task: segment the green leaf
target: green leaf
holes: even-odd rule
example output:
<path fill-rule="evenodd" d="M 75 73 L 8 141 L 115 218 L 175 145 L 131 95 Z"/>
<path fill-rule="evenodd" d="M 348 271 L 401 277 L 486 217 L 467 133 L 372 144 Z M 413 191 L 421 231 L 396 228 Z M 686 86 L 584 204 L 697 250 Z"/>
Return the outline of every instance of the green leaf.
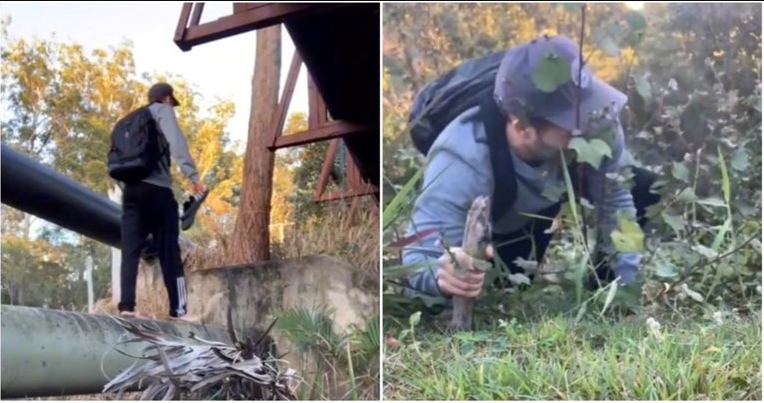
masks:
<path fill-rule="evenodd" d="M 589 143 L 592 148 L 596 152 L 601 156 L 605 156 L 612 159 L 612 152 L 611 148 L 605 140 L 598 138 L 594 138 L 589 141 Z"/>
<path fill-rule="evenodd" d="M 648 74 L 646 73 L 639 76 L 635 77 L 635 83 L 637 92 L 641 96 L 645 103 L 649 103 L 652 98 L 652 89 L 649 81 L 648 80 Z"/>
<path fill-rule="evenodd" d="M 576 322 L 580 322 L 580 321 L 586 313 L 587 309 L 588 301 L 584 301 L 581 305 L 574 320 Z"/>
<path fill-rule="evenodd" d="M 615 125 L 608 125 L 602 130 L 597 131 L 596 135 L 589 137 L 593 139 L 597 139 L 602 141 L 611 149 L 615 143 L 617 138 L 617 131 Z M 610 151 L 608 151 L 608 156 L 611 156 Z"/>
<path fill-rule="evenodd" d="M 683 283 L 681 286 L 681 289 L 685 295 L 686 295 L 697 302 L 704 302 L 705 298 L 699 293 L 690 289 L 687 285 L 688 284 Z"/>
<path fill-rule="evenodd" d="M 678 274 L 674 266 L 668 263 L 663 263 L 658 266 L 655 275 L 662 278 L 670 278 L 674 277 Z"/>
<path fill-rule="evenodd" d="M 677 234 L 681 233 L 685 228 L 686 223 L 683 217 L 678 215 L 672 215 L 667 213 L 666 211 L 661 214 L 665 223 L 671 227 Z"/>
<path fill-rule="evenodd" d="M 524 284 L 527 285 L 531 285 L 531 281 L 528 277 L 521 273 L 518 273 L 514 274 L 510 274 L 506 277 L 510 282 L 516 285 L 520 285 Z"/>
<path fill-rule="evenodd" d="M 717 257 L 718 255 L 714 250 L 710 248 L 705 246 L 706 245 L 696 244 L 698 245 L 693 245 L 692 248 L 694 250 L 706 258 L 710 260 L 711 260 Z"/>
<path fill-rule="evenodd" d="M 622 51 L 614 38 L 618 36 L 620 29 L 617 25 L 611 24 L 608 28 L 595 30 L 593 37 L 594 42 L 607 54 L 614 57 L 619 57 Z"/>
<path fill-rule="evenodd" d="M 713 207 L 727 207 L 727 205 L 724 201 L 719 198 L 715 197 L 708 197 L 710 198 L 706 198 L 698 200 L 697 203 L 703 205 Z"/>
<path fill-rule="evenodd" d="M 593 139 L 589 141 L 581 137 L 574 137 L 569 144 L 569 148 L 574 149 L 577 154 L 577 158 L 579 162 L 585 162 L 598 169 L 604 156 L 610 157 L 612 154 L 610 147 L 603 141 L 599 139 Z"/>
<path fill-rule="evenodd" d="M 677 201 L 678 200 L 682 202 L 689 203 L 697 201 L 697 197 L 694 191 L 691 187 L 686 187 L 688 188 L 683 189 L 677 197 Z"/>
<path fill-rule="evenodd" d="M 403 209 L 410 196 L 414 194 L 417 185 L 424 174 L 426 169 L 426 165 L 422 165 L 412 177 L 394 197 L 386 207 L 383 212 L 383 228 L 386 229 L 395 221 Z"/>
<path fill-rule="evenodd" d="M 740 171 L 738 172 L 743 172 L 748 169 L 749 165 L 749 156 L 748 151 L 744 148 L 739 148 L 733 155 L 731 162 L 731 167 L 735 170 Z"/>
<path fill-rule="evenodd" d="M 571 80 L 571 74 L 570 67 L 566 61 L 561 57 L 551 53 L 544 56 L 540 62 L 538 67 L 532 72 L 532 80 L 535 86 L 540 90 L 546 92 L 553 92 L 561 85 Z"/>
<path fill-rule="evenodd" d="M 720 167 L 722 178 L 722 189 L 725 202 L 729 205 L 731 197 L 730 181 L 729 178 L 726 162 L 722 153 L 721 146 L 717 146 Z"/>
<path fill-rule="evenodd" d="M 579 201 L 579 205 L 584 208 L 588 210 L 595 210 L 595 206 L 586 198 L 585 197 L 581 197 Z"/>
<path fill-rule="evenodd" d="M 640 12 L 636 10 L 629 10 L 624 17 L 625 20 L 628 25 L 630 30 L 634 32 L 639 32 L 645 30 L 647 27 L 647 21 L 644 15 Z"/>
<path fill-rule="evenodd" d="M 602 310 L 600 314 L 602 316 L 613 301 L 616 295 L 618 288 L 618 284 L 616 281 L 612 281 L 609 287 L 610 288 L 608 293 Z"/>
<path fill-rule="evenodd" d="M 420 323 L 421 317 L 421 311 L 418 311 L 414 313 L 409 317 L 409 324 L 412 328 L 416 326 Z"/>
<path fill-rule="evenodd" d="M 689 182 L 689 178 L 690 172 L 685 164 L 680 162 L 673 162 L 672 167 L 672 176 L 677 179 L 685 182 Z"/>
<path fill-rule="evenodd" d="M 557 201 L 561 200 L 562 195 L 566 192 L 565 188 L 563 184 L 555 185 L 545 187 L 542 193 L 542 197 L 547 198 L 548 200 L 557 202 Z"/>
<path fill-rule="evenodd" d="M 711 246 L 711 248 L 714 252 L 719 250 L 727 234 L 731 231 L 732 227 L 732 221 L 731 217 L 728 217 L 720 229 L 717 233 Z"/>
<path fill-rule="evenodd" d="M 618 230 L 613 231 L 610 235 L 617 251 L 623 253 L 643 251 L 644 245 L 644 235 L 638 223 L 631 217 L 625 214 L 619 214 L 618 221 Z"/>

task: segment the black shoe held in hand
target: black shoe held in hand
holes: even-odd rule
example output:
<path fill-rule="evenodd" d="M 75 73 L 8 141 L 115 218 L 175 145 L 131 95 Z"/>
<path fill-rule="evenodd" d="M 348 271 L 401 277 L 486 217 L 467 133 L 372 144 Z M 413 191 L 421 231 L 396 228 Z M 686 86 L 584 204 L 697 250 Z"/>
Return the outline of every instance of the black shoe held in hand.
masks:
<path fill-rule="evenodd" d="M 181 227 L 183 231 L 187 230 L 193 225 L 197 211 L 208 195 L 210 190 L 204 190 L 203 192 L 196 194 L 192 195 L 184 202 L 183 207 L 183 213 L 181 217 Z"/>

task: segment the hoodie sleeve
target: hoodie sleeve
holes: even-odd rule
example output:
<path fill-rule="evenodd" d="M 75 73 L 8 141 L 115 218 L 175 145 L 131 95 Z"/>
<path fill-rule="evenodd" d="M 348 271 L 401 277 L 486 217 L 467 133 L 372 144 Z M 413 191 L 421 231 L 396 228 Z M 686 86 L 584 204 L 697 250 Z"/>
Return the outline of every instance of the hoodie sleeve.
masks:
<path fill-rule="evenodd" d="M 599 217 L 599 231 L 602 235 L 600 249 L 604 253 L 610 255 L 616 255 L 615 264 L 613 268 L 615 276 L 621 276 L 621 281 L 628 284 L 635 280 L 641 261 L 641 254 L 637 252 L 627 253 L 616 253 L 615 247 L 610 236 L 612 232 L 618 229 L 617 217 L 619 212 L 624 212 L 634 218 L 637 216 L 631 191 L 613 179 L 606 177 L 610 174 L 616 174 L 626 165 L 629 155 L 625 151 L 625 143 L 623 127 L 618 123 L 612 148 L 612 157 L 605 160 L 599 170 L 587 169 L 589 173 L 587 180 L 588 184 L 588 195 L 594 195 L 592 202 L 600 209 L 597 213 Z"/>
<path fill-rule="evenodd" d="M 190 154 L 186 139 L 181 130 L 174 109 L 168 105 L 163 105 L 156 109 L 156 120 L 161 131 L 164 135 L 169 145 L 172 158 L 176 161 L 180 168 L 182 173 L 190 180 L 195 183 L 199 181 L 199 175 L 194 161 Z"/>
<path fill-rule="evenodd" d="M 442 236 L 448 246 L 461 246 L 467 213 L 474 199 L 481 195 L 491 195 L 490 185 L 471 164 L 447 149 L 441 149 L 432 155 L 423 177 L 422 191 L 414 204 L 411 223 L 406 235 L 410 236 L 431 229 L 437 230 L 419 239 L 403 249 L 403 266 L 422 265 L 409 280 L 409 285 L 418 291 L 433 296 L 441 296 L 436 281 L 437 259 L 444 253 L 444 248 L 437 243 Z"/>

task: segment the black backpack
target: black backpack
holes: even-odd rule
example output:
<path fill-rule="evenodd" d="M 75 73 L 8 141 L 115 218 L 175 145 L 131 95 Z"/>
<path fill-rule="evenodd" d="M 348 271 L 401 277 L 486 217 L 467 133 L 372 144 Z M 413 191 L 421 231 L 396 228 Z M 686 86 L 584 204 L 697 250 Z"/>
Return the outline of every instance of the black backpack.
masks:
<path fill-rule="evenodd" d="M 414 100 L 409 117 L 410 135 L 414 145 L 419 152 L 426 155 L 434 142 L 447 125 L 468 109 L 479 106 L 484 99 L 492 99 L 496 73 L 506 52 L 500 51 L 480 58 L 470 59 L 455 67 L 443 75 L 431 81 L 420 90 Z"/>
<path fill-rule="evenodd" d="M 161 133 L 147 105 L 133 111 L 118 121 L 111 134 L 111 146 L 108 155 L 108 169 L 110 177 L 118 181 L 129 183 L 136 183 L 148 177 L 157 167 L 162 157 L 166 155 L 169 148 L 164 137 Z"/>
<path fill-rule="evenodd" d="M 468 109 L 479 106 L 478 118 L 485 124 L 493 172 L 501 172 L 501 175 L 494 175 L 494 193 L 492 197 L 492 215 L 494 220 L 500 220 L 512 207 L 516 199 L 517 185 L 514 173 L 514 166 L 505 132 L 505 119 L 494 99 L 493 94 L 496 74 L 507 51 L 500 51 L 483 57 L 470 59 L 453 68 L 445 74 L 431 81 L 420 90 L 415 98 L 409 115 L 410 135 L 415 148 L 426 156 L 431 146 L 447 125 Z M 577 166 L 574 161 L 568 168 L 571 173 L 577 172 Z M 578 175 L 571 174 L 575 190 Z"/>

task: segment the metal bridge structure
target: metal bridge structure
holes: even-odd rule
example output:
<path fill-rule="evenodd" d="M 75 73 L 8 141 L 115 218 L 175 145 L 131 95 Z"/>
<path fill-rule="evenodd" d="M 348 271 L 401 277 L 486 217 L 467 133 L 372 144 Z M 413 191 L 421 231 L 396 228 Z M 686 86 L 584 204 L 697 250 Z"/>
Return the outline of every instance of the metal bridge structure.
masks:
<path fill-rule="evenodd" d="M 232 14 L 200 25 L 203 3 L 185 3 L 182 8 L 174 41 L 183 52 L 215 40 L 277 24 L 284 24 L 297 49 L 291 63 L 289 76 L 276 113 L 272 142 L 263 146 L 273 150 L 321 141 L 331 141 L 315 195 L 318 202 L 365 196 L 379 198 L 380 48 L 378 3 L 361 4 L 233 3 Z M 27 307 L 3 305 L 0 313 L 2 321 L 1 348 L 1 398 L 6 399 L 100 393 L 109 379 L 130 366 L 136 360 L 114 351 L 125 332 L 108 316 Z M 0 202 L 113 247 L 120 248 L 121 207 L 112 201 L 31 158 L 3 144 L 0 159 Z M 306 132 L 280 136 L 301 63 L 305 64 L 309 73 L 309 128 Z M 191 331 L 210 340 L 230 342 L 226 331 L 218 326 L 179 325 L 160 321 L 148 321 L 153 326 L 171 333 L 186 335 Z M 333 169 L 345 185 L 339 192 L 327 193 L 325 189 Z M 139 343 L 121 348 L 128 353 L 137 353 L 146 345 Z M 342 167 L 333 167 L 337 154 L 344 147 L 345 157 Z"/>
<path fill-rule="evenodd" d="M 273 151 L 320 141 L 330 141 L 313 199 L 319 202 L 370 195 L 379 201 L 380 155 L 380 72 L 380 12 L 379 5 L 374 3 L 233 3 L 232 14 L 209 22 L 200 23 L 205 3 L 184 3 L 173 40 L 182 51 L 190 51 L 196 46 L 278 24 L 284 25 L 296 48 L 276 113 L 271 144 L 264 145 Z M 302 63 L 306 66 L 308 74 L 309 122 L 307 131 L 285 136 L 281 135 Z M 338 192 L 325 192 L 330 176 L 342 185 Z"/>

